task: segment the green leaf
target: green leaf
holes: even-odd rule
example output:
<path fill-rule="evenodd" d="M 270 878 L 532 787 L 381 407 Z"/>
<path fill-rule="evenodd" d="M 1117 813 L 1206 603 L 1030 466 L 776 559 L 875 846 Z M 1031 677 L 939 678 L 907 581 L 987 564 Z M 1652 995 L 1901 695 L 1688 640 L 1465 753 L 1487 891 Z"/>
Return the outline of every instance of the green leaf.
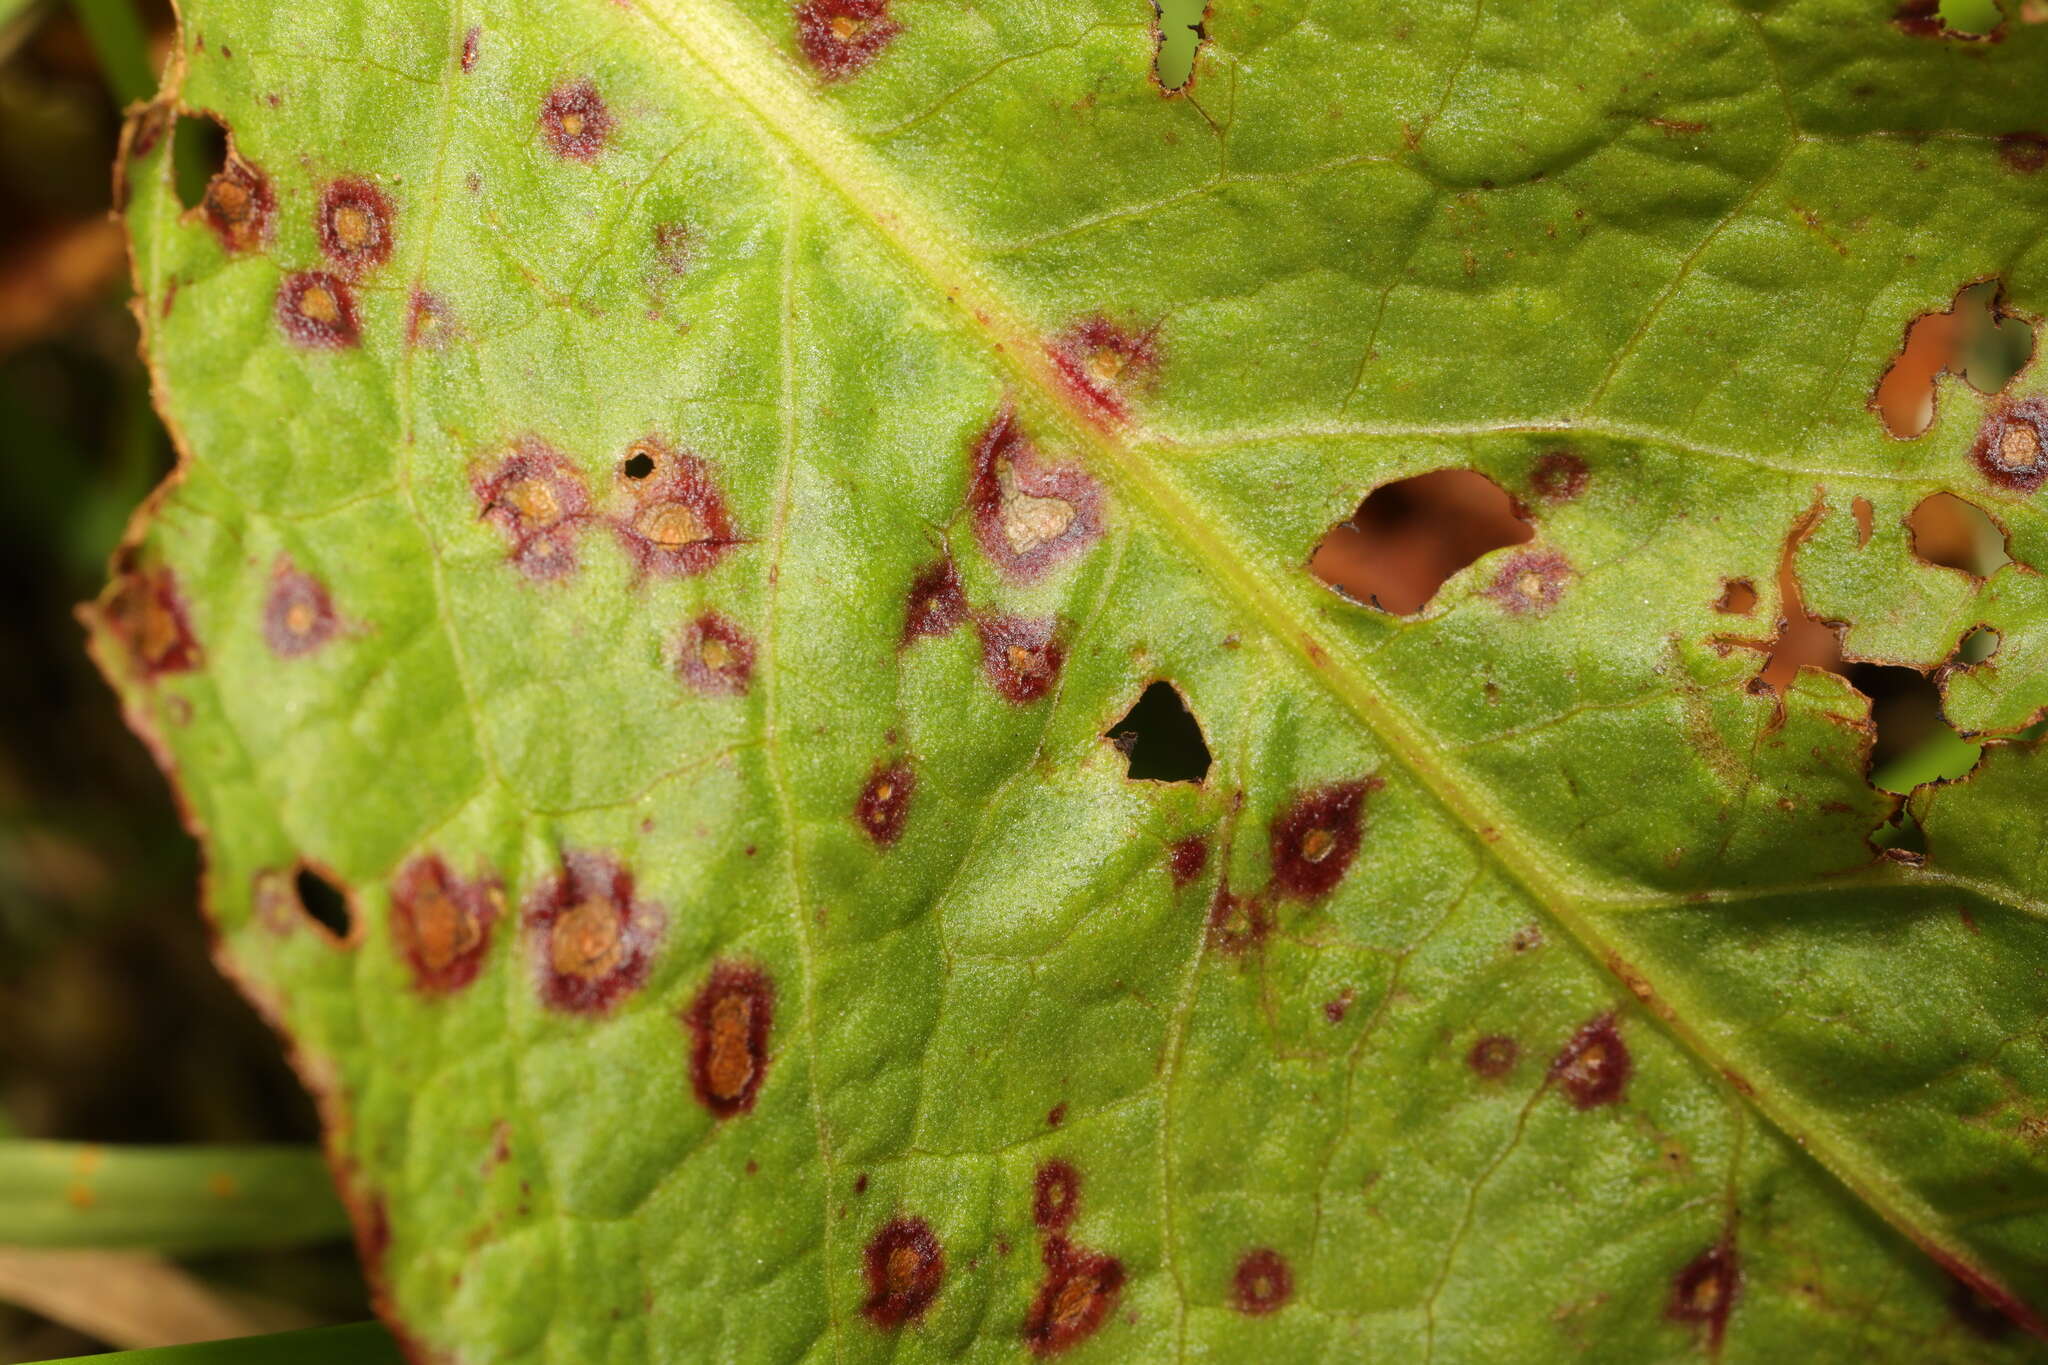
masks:
<path fill-rule="evenodd" d="M 91 615 L 95 651 L 188 804 L 226 965 L 287 1035 L 325 1117 L 384 1313 L 424 1360 L 1423 1359 L 2037 1359 L 2048 1302 L 2048 991 L 2039 744 L 2015 738 L 2048 704 L 2038 373 L 1991 395 L 1939 374 L 1931 429 L 1895 439 L 1869 404 L 1914 321 L 1992 277 L 2016 319 L 2048 310 L 2047 30 L 2009 8 L 1996 43 L 1866 0 L 1493 6 L 1290 0 L 1212 6 L 1186 88 L 1162 90 L 1151 0 L 1016 7 L 871 0 L 272 5 L 192 0 L 164 100 L 133 122 L 123 170 L 147 355 L 182 456 Z M 1373 488 L 1440 468 L 1478 471 L 1524 507 L 1530 540 L 1482 555 L 1407 617 L 1348 600 L 1307 569 L 1313 551 Z M 1836 671 L 1761 678 L 1783 618 L 1836 622 L 1849 659 L 1930 672 L 1982 766 L 1900 802 L 1869 783 L 1869 700 Z M 1212 759 L 1200 783 L 1133 780 L 1113 732 L 1157 680 L 1183 695 Z M 1915 557 L 1906 517 L 1947 489 L 2002 523 L 2013 563 L 1983 579 Z M 164 132 L 173 109 L 220 117 L 233 154 L 203 207 L 177 202 Z M 1976 626 L 1998 632 L 1989 660 L 1945 666 Z"/>
<path fill-rule="evenodd" d="M 262 1146 L 147 1148 L 0 1140 L 0 1243 L 13 1246 L 135 1248 L 183 1254 L 234 1249 L 289 1246 L 347 1236 L 348 1222 L 333 1194 L 325 1161 L 312 1149 Z"/>

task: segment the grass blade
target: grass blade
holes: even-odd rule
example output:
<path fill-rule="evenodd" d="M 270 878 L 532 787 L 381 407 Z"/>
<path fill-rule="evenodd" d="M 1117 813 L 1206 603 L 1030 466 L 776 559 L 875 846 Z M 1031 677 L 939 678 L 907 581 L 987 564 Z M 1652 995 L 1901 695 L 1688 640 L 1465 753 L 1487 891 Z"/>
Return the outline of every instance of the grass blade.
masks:
<path fill-rule="evenodd" d="M 387 1332 L 379 1324 L 367 1323 L 340 1327 L 322 1328 L 194 1345 L 71 1358 L 45 1365 L 72 1365 L 76 1362 L 91 1362 L 95 1365 L 405 1365 L 405 1358 Z"/>

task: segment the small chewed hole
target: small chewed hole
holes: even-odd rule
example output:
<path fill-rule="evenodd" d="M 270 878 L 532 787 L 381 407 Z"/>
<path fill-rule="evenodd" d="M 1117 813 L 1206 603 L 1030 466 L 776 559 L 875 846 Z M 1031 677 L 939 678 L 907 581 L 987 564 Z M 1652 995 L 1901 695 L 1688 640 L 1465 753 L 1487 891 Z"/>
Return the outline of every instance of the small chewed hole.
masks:
<path fill-rule="evenodd" d="M 1987 577 L 2011 561 L 2006 549 L 2005 535 L 1988 514 L 1970 502 L 1944 491 L 1923 499 L 1906 518 L 1915 555 L 1929 564 L 1957 569 L 1977 577 Z"/>
<path fill-rule="evenodd" d="M 623 461 L 622 472 L 628 479 L 641 480 L 650 476 L 655 471 L 655 460 L 650 452 L 637 448 Z"/>
<path fill-rule="evenodd" d="M 1967 774 L 1977 763 L 1982 747 L 1961 738 L 1942 716 L 1939 689 L 1930 677 L 1912 668 L 1858 662 L 1845 665 L 1842 671 L 1852 685 L 1870 699 L 1875 734 L 1868 778 L 1877 789 L 1904 795 L 1923 783 L 1954 779 Z"/>
<path fill-rule="evenodd" d="M 181 204 L 188 209 L 201 206 L 211 181 L 226 169 L 228 162 L 227 131 L 219 121 L 206 114 L 186 113 L 177 117 L 172 129 L 172 153 L 176 187 Z"/>
<path fill-rule="evenodd" d="M 302 864 L 293 876 L 293 888 L 299 903 L 306 915 L 337 939 L 346 940 L 350 935 L 353 925 L 353 918 L 347 897 L 340 887 L 312 867 Z"/>
<path fill-rule="evenodd" d="M 1519 505 L 1496 483 L 1475 471 L 1449 469 L 1397 481 L 1372 490 L 1351 518 L 1335 525 L 1314 550 L 1309 569 L 1318 578 L 1353 599 L 1399 616 L 1420 611 L 1451 576 L 1493 550 L 1530 541 L 1535 533 Z"/>
<path fill-rule="evenodd" d="M 1726 614 L 1747 616 L 1753 613 L 1760 600 L 1758 592 L 1752 581 L 1745 578 L 1736 578 L 1724 581 L 1723 591 L 1715 606 L 1716 611 Z"/>
<path fill-rule="evenodd" d="M 2002 636 L 1998 631 L 1988 626 L 1979 626 L 1969 631 L 1960 641 L 1955 659 L 1956 663 L 1966 667 L 1985 662 L 1995 656 L 2002 643 Z"/>
<path fill-rule="evenodd" d="M 1164 680 L 1152 682 L 1129 711 L 1105 736 L 1126 756 L 1131 780 L 1199 783 L 1205 779 L 1212 758 L 1200 726 L 1176 686 Z"/>

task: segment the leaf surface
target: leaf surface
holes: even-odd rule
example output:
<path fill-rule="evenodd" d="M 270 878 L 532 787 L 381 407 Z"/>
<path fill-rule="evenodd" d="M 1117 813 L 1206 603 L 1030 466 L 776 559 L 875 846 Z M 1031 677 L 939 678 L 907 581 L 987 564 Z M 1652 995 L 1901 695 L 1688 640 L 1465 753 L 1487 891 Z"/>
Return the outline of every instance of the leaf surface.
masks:
<path fill-rule="evenodd" d="M 1990 42 L 1854 0 L 1549 6 L 1217 2 L 1184 90 L 1155 81 L 1156 18 L 1143 0 L 1014 7 L 894 0 L 260 4 L 194 0 L 162 99 L 134 117 L 122 169 L 148 359 L 183 456 L 90 615 L 96 652 L 187 802 L 227 967 L 286 1033 L 315 1092 L 385 1314 L 420 1360 L 1314 1359 L 2034 1359 L 2048 1306 L 2048 945 L 2040 869 L 2044 620 L 2034 371 L 1990 395 L 1943 374 L 1926 434 L 1893 439 L 1870 404 L 1911 323 L 1990 277 L 2015 320 L 2044 312 L 2044 31 L 2011 15 Z M 1307 570 L 1320 539 L 1378 486 L 1447 467 L 1481 472 L 1522 505 L 1533 538 L 1480 557 L 1408 617 L 1347 600 Z M 1782 618 L 1837 621 L 1848 657 L 1935 672 L 1954 723 L 1989 744 L 1978 775 L 1912 796 L 1926 855 L 1874 851 L 1898 802 L 1868 785 L 1869 701 L 1837 672 L 1759 681 Z M 1201 783 L 1136 781 L 1111 731 L 1158 680 L 1184 696 L 1213 758 Z M 1905 518 L 1937 490 L 1968 498 L 2003 525 L 2013 563 L 1984 580 L 1915 557 Z M 198 206 L 177 198 L 170 122 L 205 112 L 232 131 L 228 165 Z M 1988 662 L 1946 668 L 1975 625 L 2000 633 Z M 1717 610 L 1735 579 L 1760 599 L 1746 618 Z"/>

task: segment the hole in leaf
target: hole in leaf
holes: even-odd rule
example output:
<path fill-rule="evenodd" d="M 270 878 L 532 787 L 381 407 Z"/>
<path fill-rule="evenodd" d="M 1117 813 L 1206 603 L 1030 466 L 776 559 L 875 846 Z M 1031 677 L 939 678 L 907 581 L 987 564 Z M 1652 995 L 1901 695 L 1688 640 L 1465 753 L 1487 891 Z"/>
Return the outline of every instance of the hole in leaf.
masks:
<path fill-rule="evenodd" d="M 1782 615 L 1779 633 L 1754 685 L 1782 697 L 1802 667 L 1811 666 L 1834 671 L 1841 671 L 1840 626 L 1812 616 L 1807 612 L 1795 567 L 1798 547 L 1812 531 L 1827 508 L 1819 499 L 1793 525 L 1784 542 L 1778 574 Z"/>
<path fill-rule="evenodd" d="M 181 204 L 187 209 L 198 207 L 205 196 L 209 182 L 227 165 L 227 131 L 219 121 L 205 114 L 188 113 L 177 117 L 172 129 L 172 152 L 176 187 Z"/>
<path fill-rule="evenodd" d="M 294 873 L 293 884 L 295 894 L 305 914 L 339 940 L 348 940 L 352 929 L 353 918 L 345 893 L 329 879 L 309 866 L 301 864 Z"/>
<path fill-rule="evenodd" d="M 1203 782 L 1212 760 L 1200 726 L 1177 688 L 1164 680 L 1151 683 L 1121 721 L 1105 735 L 1127 757 L 1129 779 L 1196 783 Z"/>
<path fill-rule="evenodd" d="M 1760 599 L 1754 584 L 1747 578 L 1725 580 L 1723 592 L 1714 609 L 1722 613 L 1748 616 L 1754 611 Z"/>
<path fill-rule="evenodd" d="M 1912 668 L 1858 662 L 1846 665 L 1841 671 L 1854 687 L 1871 699 L 1871 718 L 1877 734 L 1871 757 L 1870 782 L 1879 789 L 1903 795 L 1924 783 L 1962 777 L 1976 765 L 1982 747 L 1962 739 L 1941 715 L 1939 690 L 1928 676 Z"/>
<path fill-rule="evenodd" d="M 1982 579 L 2010 562 L 2004 534 L 1988 514 L 1970 502 L 1944 491 L 1923 499 L 1906 518 L 1915 556 L 1930 564 L 1956 569 Z"/>
<path fill-rule="evenodd" d="M 1946 29 L 1959 35 L 1986 36 L 1996 31 L 2004 18 L 1996 0 L 1939 0 L 1939 18 Z"/>
<path fill-rule="evenodd" d="M 1206 38 L 1203 22 L 1207 9 L 1207 0 L 1154 0 L 1157 41 L 1155 77 L 1162 89 L 1169 93 L 1178 93 L 1187 87 L 1193 78 L 1195 62 L 1202 44 Z"/>
<path fill-rule="evenodd" d="M 1881 851 L 1905 861 L 1924 862 L 1929 850 L 1924 831 L 1911 809 L 1909 803 L 1902 803 L 1899 811 L 1869 835 L 1869 844 Z"/>
<path fill-rule="evenodd" d="M 1988 626 L 1978 626 L 1967 633 L 1959 643 L 1955 660 L 1957 664 L 1966 667 L 1984 662 L 1995 656 L 2002 643 L 2002 637 L 1998 631 Z"/>
<path fill-rule="evenodd" d="M 2035 342 L 2033 329 L 2026 321 L 2004 312 L 2000 305 L 2001 283 L 1994 279 L 1963 286 L 1946 311 L 1925 313 L 1910 323 L 1902 349 L 1881 378 L 1871 402 L 1891 436 L 1910 439 L 1926 433 L 1935 418 L 1936 381 L 1943 372 L 1958 374 L 1982 393 L 1998 393 L 2031 358 Z"/>
<path fill-rule="evenodd" d="M 1535 533 L 1518 504 L 1496 482 L 1472 470 L 1440 470 L 1387 484 L 1370 492 L 1350 519 L 1334 526 L 1318 545 L 1308 566 L 1315 576 L 1350 597 L 1398 616 L 1421 611 L 1450 576 L 1493 550 L 1530 541 Z"/>
<path fill-rule="evenodd" d="M 622 471 L 627 478 L 635 480 L 645 479 L 653 473 L 655 468 L 655 460 L 648 452 L 641 450 L 629 455 L 623 464 Z"/>

